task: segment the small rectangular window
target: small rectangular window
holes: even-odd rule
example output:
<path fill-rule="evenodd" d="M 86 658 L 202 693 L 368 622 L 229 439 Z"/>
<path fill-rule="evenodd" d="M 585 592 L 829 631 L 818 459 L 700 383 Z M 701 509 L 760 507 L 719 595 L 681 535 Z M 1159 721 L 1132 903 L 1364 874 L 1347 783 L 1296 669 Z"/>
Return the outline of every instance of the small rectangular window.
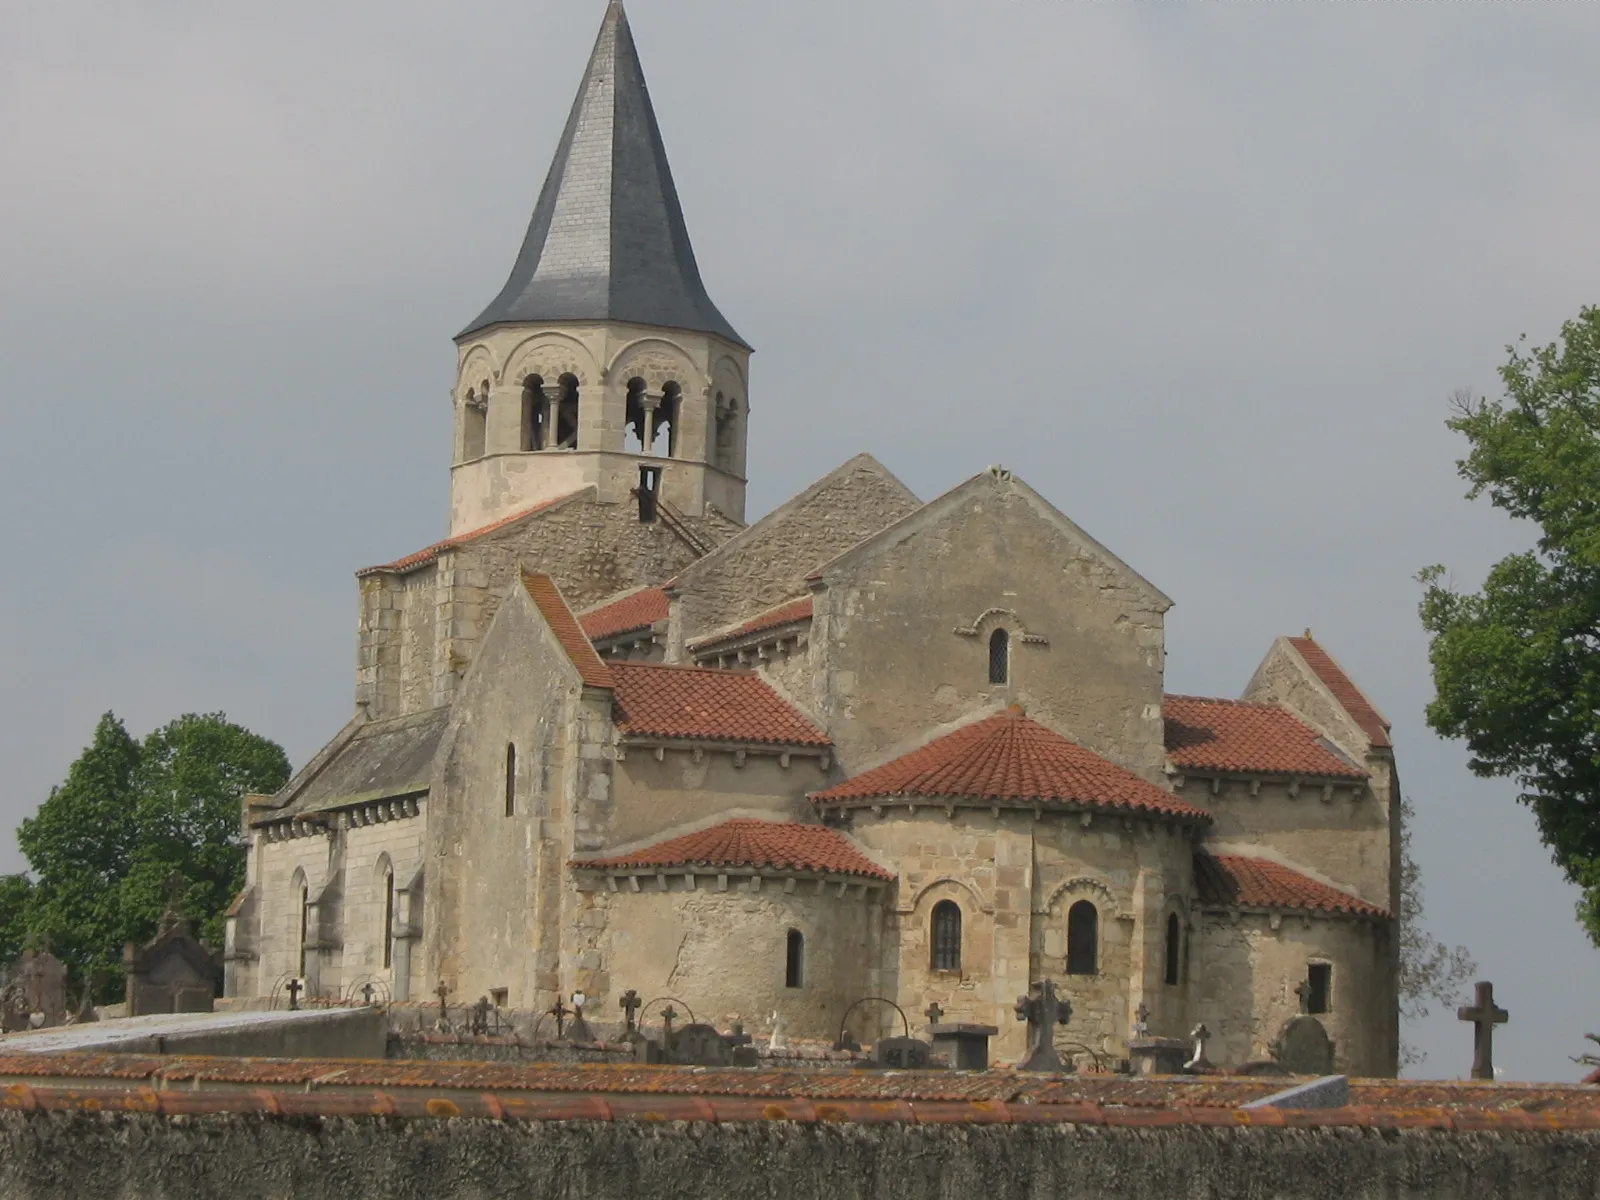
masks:
<path fill-rule="evenodd" d="M 787 938 L 786 971 L 786 988 L 800 988 L 803 983 L 803 969 L 804 941 L 803 934 L 797 930 L 789 930 Z"/>
<path fill-rule="evenodd" d="M 514 743 L 508 743 L 506 752 L 505 775 L 505 816 L 514 816 L 516 811 L 516 778 L 517 760 L 516 749 Z"/>
<path fill-rule="evenodd" d="M 640 466 L 639 471 L 639 484 L 636 494 L 638 502 L 638 518 L 640 523 L 654 523 L 656 519 L 662 471 L 660 467 Z"/>
<path fill-rule="evenodd" d="M 508 989 L 502 988 L 497 989 L 492 989 L 489 994 L 492 1004 L 498 1008 L 503 1009 L 507 1006 L 508 998 Z"/>
<path fill-rule="evenodd" d="M 1331 965 L 1324 963 L 1314 963 L 1309 966 L 1308 976 L 1309 992 L 1307 1000 L 1307 1012 L 1311 1014 L 1325 1014 L 1331 1010 Z"/>

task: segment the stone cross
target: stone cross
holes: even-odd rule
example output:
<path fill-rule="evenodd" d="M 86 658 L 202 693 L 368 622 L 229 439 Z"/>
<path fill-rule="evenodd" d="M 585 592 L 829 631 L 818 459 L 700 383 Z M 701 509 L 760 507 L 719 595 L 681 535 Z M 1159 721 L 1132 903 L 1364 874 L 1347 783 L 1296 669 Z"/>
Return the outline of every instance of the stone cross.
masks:
<path fill-rule="evenodd" d="M 1474 1055 L 1472 1077 L 1481 1080 L 1493 1080 L 1492 1043 L 1494 1025 L 1509 1022 L 1509 1012 L 1494 1005 L 1492 981 L 1479 981 L 1476 985 L 1476 1004 L 1458 1008 L 1458 1019 L 1475 1024 Z"/>
<path fill-rule="evenodd" d="M 930 1025 L 938 1025 L 944 1015 L 942 1010 L 936 1001 L 930 1003 L 924 1014 L 928 1019 Z"/>
<path fill-rule="evenodd" d="M 439 1013 L 438 1026 L 441 1032 L 447 1028 L 447 997 L 451 990 L 445 982 L 441 980 L 434 992 L 439 1001 Z"/>
<path fill-rule="evenodd" d="M 564 1038 L 566 1018 L 570 1011 L 564 1004 L 562 998 L 558 995 L 554 1005 L 548 1012 L 556 1019 L 557 1029 L 557 1040 Z"/>
<path fill-rule="evenodd" d="M 641 1002 L 636 990 L 630 988 L 620 997 L 619 1006 L 625 1011 L 626 1035 L 630 1040 L 636 1033 L 636 1013 L 641 1006 Z"/>
<path fill-rule="evenodd" d="M 664 1030 L 663 1035 L 663 1048 L 670 1050 L 672 1045 L 672 1024 L 678 1015 L 675 1010 L 669 1002 L 662 1012 Z"/>
<path fill-rule="evenodd" d="M 299 1007 L 299 996 L 304 986 L 300 978 L 294 977 L 289 980 L 286 986 L 288 993 L 290 1011 L 297 1011 Z"/>
<path fill-rule="evenodd" d="M 1071 1002 L 1058 997 L 1052 980 L 1046 979 L 1036 983 L 1028 995 L 1019 997 L 1015 1009 L 1017 1019 L 1028 1023 L 1029 1049 L 1024 1059 L 1016 1065 L 1018 1070 L 1061 1071 L 1064 1067 L 1054 1049 L 1053 1041 L 1055 1025 L 1067 1025 L 1071 1016 Z"/>
<path fill-rule="evenodd" d="M 369 982 L 363 985 L 362 992 L 364 1004 L 370 1007 L 373 1003 L 373 1001 L 376 990 L 373 984 Z"/>
<path fill-rule="evenodd" d="M 471 1020 L 471 1032 L 475 1035 L 487 1035 L 489 1031 L 489 1015 L 492 1005 L 487 996 L 482 996 L 478 1002 L 473 1006 Z"/>
<path fill-rule="evenodd" d="M 1302 980 L 1293 990 L 1298 999 L 1300 1014 L 1309 1014 L 1309 1001 L 1312 989 L 1309 980 Z"/>
<path fill-rule="evenodd" d="M 1135 1022 L 1133 1030 L 1135 1037 L 1142 1038 L 1148 1034 L 1148 1020 L 1150 1013 L 1147 1003 L 1142 1000 L 1135 1013 Z"/>
<path fill-rule="evenodd" d="M 1194 1050 L 1192 1058 L 1183 1065 L 1186 1069 L 1202 1071 L 1209 1070 L 1211 1065 L 1205 1054 L 1206 1043 L 1211 1036 L 1208 1028 L 1203 1022 L 1195 1026 L 1189 1035 L 1194 1043 Z"/>

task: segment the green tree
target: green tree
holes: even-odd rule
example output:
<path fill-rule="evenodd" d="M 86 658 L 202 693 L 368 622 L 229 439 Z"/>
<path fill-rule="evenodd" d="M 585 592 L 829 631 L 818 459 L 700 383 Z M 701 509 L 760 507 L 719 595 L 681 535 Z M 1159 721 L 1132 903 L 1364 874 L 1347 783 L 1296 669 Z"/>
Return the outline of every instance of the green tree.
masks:
<path fill-rule="evenodd" d="M 1476 594 L 1454 590 L 1439 565 L 1422 571 L 1421 619 L 1428 633 L 1436 696 L 1427 709 L 1428 722 L 1440 735 L 1465 739 L 1475 774 L 1514 779 L 1556 864 L 1582 892 L 1577 914 L 1594 942 L 1600 946 L 1600 308 L 1588 307 L 1563 325 L 1558 342 L 1529 349 L 1525 339 L 1508 348 L 1508 361 L 1499 371 L 1506 395 L 1500 401 L 1457 395 L 1449 427 L 1467 437 L 1470 450 L 1457 466 L 1473 498 L 1486 494 L 1494 505 L 1538 528 L 1535 547 L 1497 562 Z"/>
<path fill-rule="evenodd" d="M 102 980 L 103 994 L 113 994 L 120 984 L 122 945 L 151 938 L 168 900 L 168 880 L 175 874 L 183 880 L 182 906 L 198 936 L 217 944 L 222 936 L 225 909 L 243 882 L 245 854 L 239 823 L 240 800 L 246 792 L 274 792 L 288 780 L 289 766 L 281 747 L 215 714 L 182 716 L 136 743 L 113 713 L 100 720 L 95 738 L 32 818 L 22 821 L 17 840 L 35 876 L 22 881 L 19 900 L 8 879 L 0 879 L 0 941 L 49 938 L 53 951 L 81 978 L 92 972 Z M 22 914 L 16 924 L 3 924 L 9 912 Z"/>

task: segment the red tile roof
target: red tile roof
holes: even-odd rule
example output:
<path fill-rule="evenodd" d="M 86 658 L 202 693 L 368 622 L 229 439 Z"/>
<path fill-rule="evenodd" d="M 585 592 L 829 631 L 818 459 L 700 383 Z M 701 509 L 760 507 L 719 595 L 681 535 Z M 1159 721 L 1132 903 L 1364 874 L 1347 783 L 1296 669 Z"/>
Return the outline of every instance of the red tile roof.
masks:
<path fill-rule="evenodd" d="M 445 553 L 570 499 L 580 492 L 574 492 L 523 509 L 485 526 L 445 539 L 390 563 L 362 568 L 356 572 L 358 577 L 379 572 L 404 573 L 432 562 Z"/>
<path fill-rule="evenodd" d="M 590 638 L 596 640 L 647 628 L 668 617 L 670 603 L 666 591 L 660 587 L 646 587 L 589 610 L 579 618 L 584 632 Z"/>
<path fill-rule="evenodd" d="M 900 797 L 959 800 L 1060 803 L 1155 813 L 1209 821 L 1209 814 L 1035 722 L 1015 707 L 935 739 L 909 754 L 811 796 L 819 804 Z"/>
<path fill-rule="evenodd" d="M 1200 851 L 1194 856 L 1194 873 L 1196 892 L 1202 905 L 1247 908 L 1283 908 L 1385 918 L 1388 912 L 1355 896 L 1309 878 L 1285 866 L 1268 860 Z"/>
<path fill-rule="evenodd" d="M 620 856 L 573 860 L 574 865 L 604 868 L 641 868 L 693 866 L 789 870 L 815 873 L 860 875 L 891 882 L 896 876 L 869 859 L 844 835 L 827 827 L 746 819 L 735 819 Z"/>
<path fill-rule="evenodd" d="M 672 665 L 616 663 L 608 668 L 615 681 L 618 729 L 625 734 L 674 738 L 817 747 L 832 745 L 827 736 L 754 673 Z"/>
<path fill-rule="evenodd" d="M 904 1123 L 1064 1123 L 1105 1128 L 1191 1127 L 1216 1129 L 1395 1128 L 1528 1136 L 1600 1128 L 1600 1093 L 1577 1085 L 1351 1079 L 1348 1108 L 1290 1111 L 1240 1106 L 1280 1091 L 1294 1079 L 1214 1075 L 1146 1078 L 1087 1074 L 925 1071 L 896 1072 L 766 1068 L 727 1069 L 601 1064 L 300 1059 L 280 1060 L 91 1053 L 33 1054 L 0 1056 L 0 1074 L 15 1081 L 0 1092 L 0 1111 L 184 1115 L 238 1113 L 269 1122 L 333 1116 L 441 1121 L 464 1117 L 504 1123 L 539 1120 Z"/>
<path fill-rule="evenodd" d="M 1373 747 L 1390 747 L 1389 725 L 1365 696 L 1331 656 L 1308 633 L 1304 636 L 1288 638 L 1289 642 L 1321 680 L 1366 736 Z"/>
<path fill-rule="evenodd" d="M 612 671 L 600 658 L 553 581 L 548 575 L 524 572 L 522 577 L 524 586 L 577 670 L 586 686 L 609 689 L 615 686 Z"/>
<path fill-rule="evenodd" d="M 802 621 L 809 621 L 813 614 L 813 598 L 809 596 L 785 602 L 755 617 L 733 629 L 699 639 L 690 645 L 691 650 L 698 652 L 729 642 L 741 639 L 767 630 Z"/>
<path fill-rule="evenodd" d="M 1334 778 L 1364 779 L 1367 773 L 1333 751 L 1311 728 L 1288 711 L 1275 705 L 1167 694 L 1164 701 L 1165 741 L 1169 762 L 1177 769 Z"/>

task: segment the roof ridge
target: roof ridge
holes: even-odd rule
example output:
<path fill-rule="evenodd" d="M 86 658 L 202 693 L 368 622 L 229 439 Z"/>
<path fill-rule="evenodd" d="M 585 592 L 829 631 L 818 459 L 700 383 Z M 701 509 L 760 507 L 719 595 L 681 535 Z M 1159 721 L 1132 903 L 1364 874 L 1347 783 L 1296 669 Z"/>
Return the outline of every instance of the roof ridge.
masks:
<path fill-rule="evenodd" d="M 521 581 L 524 592 L 540 613 L 585 686 L 610 690 L 615 683 L 610 667 L 600 658 L 551 575 L 522 569 Z"/>
<path fill-rule="evenodd" d="M 1229 705 L 1234 707 L 1270 709 L 1294 715 L 1290 709 L 1278 702 L 1256 701 L 1234 698 L 1205 696 L 1183 693 L 1164 693 L 1163 701 L 1173 700 L 1209 704 Z"/>
<path fill-rule="evenodd" d="M 612 663 L 612 669 L 621 669 L 629 671 L 648 671 L 698 673 L 726 677 L 759 678 L 759 672 L 749 669 L 728 669 L 709 667 L 687 663 L 647 662 L 623 662 Z"/>

